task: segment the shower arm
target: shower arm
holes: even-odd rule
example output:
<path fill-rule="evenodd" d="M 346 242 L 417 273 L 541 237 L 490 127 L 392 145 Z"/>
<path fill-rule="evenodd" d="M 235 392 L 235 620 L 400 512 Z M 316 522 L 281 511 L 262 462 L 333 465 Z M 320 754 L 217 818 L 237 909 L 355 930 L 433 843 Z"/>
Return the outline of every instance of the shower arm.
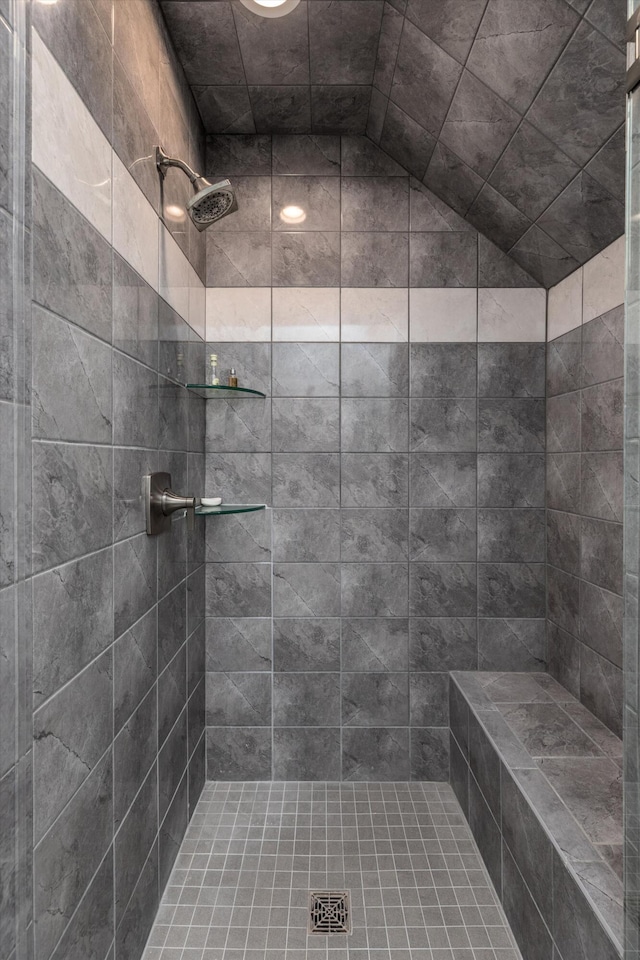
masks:
<path fill-rule="evenodd" d="M 208 185 L 208 181 L 203 177 L 195 172 L 187 163 L 176 158 L 169 157 L 160 146 L 156 146 L 156 165 L 161 176 L 164 180 L 168 167 L 176 167 L 183 171 L 192 184 L 196 185 L 198 181 L 204 181 L 204 185 Z"/>

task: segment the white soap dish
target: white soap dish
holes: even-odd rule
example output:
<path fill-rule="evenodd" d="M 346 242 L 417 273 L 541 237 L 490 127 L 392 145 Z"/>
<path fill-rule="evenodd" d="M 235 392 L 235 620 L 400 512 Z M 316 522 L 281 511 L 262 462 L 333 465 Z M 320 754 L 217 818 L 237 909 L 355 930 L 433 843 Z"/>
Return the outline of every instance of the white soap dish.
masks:
<path fill-rule="evenodd" d="M 201 506 L 206 507 L 213 507 L 221 505 L 222 501 L 222 497 L 210 497 L 206 498 L 204 497 L 200 499 Z"/>

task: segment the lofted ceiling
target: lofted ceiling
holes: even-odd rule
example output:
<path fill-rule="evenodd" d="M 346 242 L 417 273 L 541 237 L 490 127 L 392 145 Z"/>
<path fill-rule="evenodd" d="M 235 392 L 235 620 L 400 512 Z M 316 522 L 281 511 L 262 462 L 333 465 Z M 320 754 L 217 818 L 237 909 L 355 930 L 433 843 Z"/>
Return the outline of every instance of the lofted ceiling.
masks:
<path fill-rule="evenodd" d="M 270 20 L 251 13 L 237 0 L 161 0 L 167 24 L 208 133 L 365 133 L 544 285 L 555 284 L 618 237 L 624 231 L 625 0 L 392 0 L 304 0 L 287 16 Z"/>

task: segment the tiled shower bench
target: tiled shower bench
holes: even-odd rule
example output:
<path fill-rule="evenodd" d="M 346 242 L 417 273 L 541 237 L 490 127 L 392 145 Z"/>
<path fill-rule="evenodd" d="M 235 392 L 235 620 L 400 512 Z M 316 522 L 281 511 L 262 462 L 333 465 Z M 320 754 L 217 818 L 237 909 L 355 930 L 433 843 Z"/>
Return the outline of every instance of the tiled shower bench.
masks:
<path fill-rule="evenodd" d="M 622 845 L 622 742 L 547 674 L 453 672 L 450 679 L 451 784 L 466 815 L 525 960 L 617 960 L 622 954 L 623 926 Z"/>

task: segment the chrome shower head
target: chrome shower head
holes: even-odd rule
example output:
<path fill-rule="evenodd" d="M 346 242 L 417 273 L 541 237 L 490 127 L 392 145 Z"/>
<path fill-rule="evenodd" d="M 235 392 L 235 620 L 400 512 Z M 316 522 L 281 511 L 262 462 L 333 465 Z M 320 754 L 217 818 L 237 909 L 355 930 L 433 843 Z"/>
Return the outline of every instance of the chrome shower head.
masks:
<path fill-rule="evenodd" d="M 229 180 L 225 179 L 214 184 L 207 179 L 197 174 L 183 161 L 167 156 L 159 145 L 156 149 L 156 164 L 162 178 L 166 175 L 167 168 L 173 166 L 182 170 L 188 177 L 192 185 L 198 191 L 187 203 L 186 208 L 191 220 L 199 231 L 203 231 L 213 223 L 238 209 L 238 205 L 234 190 Z"/>
<path fill-rule="evenodd" d="M 206 184 L 187 202 L 187 211 L 197 229 L 202 232 L 210 225 L 225 216 L 237 210 L 238 206 L 234 190 L 228 179 L 212 184 L 204 178 L 198 178 L 199 183 Z"/>

